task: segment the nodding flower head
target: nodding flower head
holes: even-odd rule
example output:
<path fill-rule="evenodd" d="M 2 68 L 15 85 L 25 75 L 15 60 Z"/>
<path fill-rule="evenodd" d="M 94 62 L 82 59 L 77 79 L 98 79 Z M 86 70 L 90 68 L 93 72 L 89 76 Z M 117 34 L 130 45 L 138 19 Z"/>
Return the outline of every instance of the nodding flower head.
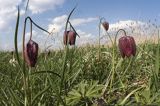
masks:
<path fill-rule="evenodd" d="M 107 32 L 109 28 L 109 23 L 105 21 L 102 23 L 102 25 Z"/>
<path fill-rule="evenodd" d="M 121 55 L 124 59 L 125 55 L 126 57 L 130 57 L 131 55 L 135 56 L 136 52 L 136 44 L 134 38 L 130 36 L 124 36 L 119 39 L 119 44 L 118 44 Z"/>
<path fill-rule="evenodd" d="M 38 49 L 38 44 L 32 40 L 29 40 L 29 41 L 26 46 L 25 51 L 25 55 L 24 53 L 25 57 L 25 60 L 27 64 L 31 67 L 35 67 L 36 61 L 37 63 Z"/>
<path fill-rule="evenodd" d="M 72 31 L 65 31 L 63 37 L 63 41 L 65 46 L 66 45 L 69 43 L 71 45 L 75 45 L 76 37 L 77 33 L 76 35 L 76 32 Z"/>

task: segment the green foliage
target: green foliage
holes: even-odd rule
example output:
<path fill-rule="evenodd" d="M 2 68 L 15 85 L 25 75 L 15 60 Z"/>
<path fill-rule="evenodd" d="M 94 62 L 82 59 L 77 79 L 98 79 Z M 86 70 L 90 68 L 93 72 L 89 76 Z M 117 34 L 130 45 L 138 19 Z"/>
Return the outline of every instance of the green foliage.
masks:
<path fill-rule="evenodd" d="M 97 83 L 99 82 L 95 81 L 96 82 L 92 81 L 88 83 L 87 81 L 83 81 L 81 82 L 77 85 L 69 92 L 67 97 L 66 98 L 67 105 L 72 106 L 74 106 L 89 104 L 87 105 L 92 104 L 93 99 L 98 98 L 101 96 L 100 91 L 101 91 L 103 87 L 104 86 Z"/>
<path fill-rule="evenodd" d="M 49 55 L 45 53 L 39 53 L 38 62 L 35 68 L 30 69 L 27 66 L 26 71 L 29 72 L 30 86 L 28 91 L 30 95 L 32 105 L 57 106 L 66 105 L 71 106 L 71 105 L 75 106 L 98 105 L 102 104 L 109 105 L 118 105 L 122 104 L 127 105 L 158 105 L 160 102 L 159 72 L 158 67 L 159 64 L 157 59 L 159 55 L 157 51 L 159 47 L 157 44 L 146 43 L 137 46 L 138 51 L 135 57 L 122 59 L 120 56 L 118 49 L 115 49 L 114 72 L 114 79 L 112 82 L 112 87 L 110 88 L 111 79 L 112 71 L 112 48 L 106 47 L 101 47 L 101 58 L 98 58 L 98 48 L 90 46 L 68 49 L 66 56 L 65 50 L 53 51 Z M 17 60 L 15 59 L 16 55 L 14 52 L 13 55 L 9 52 L 0 52 L 0 89 L 0 105 L 24 105 L 24 86 L 21 73 L 22 71 L 19 67 Z M 65 71 L 64 78 L 62 84 L 62 74 L 64 69 L 62 66 L 65 62 Z M 156 80 L 154 79 L 156 74 Z M 64 60 L 65 56 L 66 60 Z"/>

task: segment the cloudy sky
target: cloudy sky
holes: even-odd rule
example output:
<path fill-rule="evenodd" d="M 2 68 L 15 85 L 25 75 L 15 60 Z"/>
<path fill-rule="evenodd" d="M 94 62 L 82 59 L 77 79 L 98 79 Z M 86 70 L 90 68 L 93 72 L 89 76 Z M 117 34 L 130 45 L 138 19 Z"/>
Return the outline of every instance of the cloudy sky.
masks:
<path fill-rule="evenodd" d="M 33 40 L 39 43 L 41 49 L 49 47 L 54 48 L 58 48 L 62 47 L 62 37 L 64 29 L 65 22 L 67 17 L 69 13 L 76 4 L 79 4 L 71 17 L 71 22 L 81 37 L 77 39 L 76 45 L 83 45 L 88 43 L 93 44 L 97 43 L 98 33 L 98 29 L 99 17 L 103 17 L 110 23 L 110 27 L 109 31 L 110 33 L 119 29 L 119 28 L 123 28 L 127 30 L 129 34 L 146 34 L 150 34 L 150 26 L 155 26 L 159 27 L 160 23 L 160 5 L 159 7 L 160 1 L 158 0 L 30 0 L 29 5 L 28 12 L 27 10 L 26 16 L 30 16 L 36 23 L 44 28 L 49 31 L 53 31 L 53 35 L 49 35 L 33 26 Z M 26 0 L 0 0 L 0 50 L 14 50 L 14 35 L 16 20 L 17 11 L 17 7 L 19 4 L 21 12 L 19 32 L 18 39 L 18 44 L 21 49 L 22 37 L 22 32 L 24 17 L 24 12 L 26 4 Z M 26 35 L 26 43 L 30 34 L 28 29 Z M 133 29 L 137 30 L 133 32 Z"/>

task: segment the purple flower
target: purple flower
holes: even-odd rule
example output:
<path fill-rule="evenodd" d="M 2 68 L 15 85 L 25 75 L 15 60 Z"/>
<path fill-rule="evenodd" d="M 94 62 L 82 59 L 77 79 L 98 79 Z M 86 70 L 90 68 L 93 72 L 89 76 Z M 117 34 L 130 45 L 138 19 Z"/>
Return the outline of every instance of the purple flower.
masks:
<path fill-rule="evenodd" d="M 108 31 L 109 27 L 109 23 L 105 21 L 105 22 L 102 23 L 103 26 L 106 31 Z"/>
<path fill-rule="evenodd" d="M 120 51 L 122 57 L 124 58 L 125 56 L 130 57 L 131 55 L 135 56 L 136 52 L 136 46 L 134 38 L 130 36 L 124 36 L 119 39 L 119 44 L 118 44 Z"/>
<path fill-rule="evenodd" d="M 26 46 L 25 51 L 25 60 L 30 67 L 34 67 L 37 61 L 38 51 L 38 44 L 32 40 L 29 40 L 29 41 Z"/>
<path fill-rule="evenodd" d="M 64 32 L 63 39 L 64 45 L 67 45 L 68 42 L 70 45 L 75 45 L 76 37 L 76 33 L 73 31 L 66 31 L 68 32 Z"/>

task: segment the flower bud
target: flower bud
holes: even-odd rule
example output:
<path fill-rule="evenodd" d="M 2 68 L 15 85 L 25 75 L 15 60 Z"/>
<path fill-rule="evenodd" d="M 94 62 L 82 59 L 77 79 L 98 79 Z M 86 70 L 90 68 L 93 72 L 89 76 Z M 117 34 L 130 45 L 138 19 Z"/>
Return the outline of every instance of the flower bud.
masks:
<path fill-rule="evenodd" d="M 67 45 L 69 43 L 71 45 L 75 45 L 76 37 L 76 33 L 73 31 L 66 31 L 68 32 L 64 32 L 63 39 L 64 45 Z"/>
<path fill-rule="evenodd" d="M 25 60 L 27 64 L 31 67 L 34 67 L 37 61 L 38 51 L 38 44 L 32 40 L 29 40 L 29 41 L 26 46 L 25 51 L 25 55 L 24 53 L 25 56 Z"/>
<path fill-rule="evenodd" d="M 131 55 L 135 56 L 136 52 L 136 46 L 134 38 L 130 36 L 124 36 L 119 39 L 119 44 L 118 44 L 120 51 L 122 57 L 124 58 L 125 56 L 130 57 Z"/>
<path fill-rule="evenodd" d="M 102 23 L 102 25 L 107 32 L 109 28 L 109 23 L 105 21 L 105 22 Z"/>

